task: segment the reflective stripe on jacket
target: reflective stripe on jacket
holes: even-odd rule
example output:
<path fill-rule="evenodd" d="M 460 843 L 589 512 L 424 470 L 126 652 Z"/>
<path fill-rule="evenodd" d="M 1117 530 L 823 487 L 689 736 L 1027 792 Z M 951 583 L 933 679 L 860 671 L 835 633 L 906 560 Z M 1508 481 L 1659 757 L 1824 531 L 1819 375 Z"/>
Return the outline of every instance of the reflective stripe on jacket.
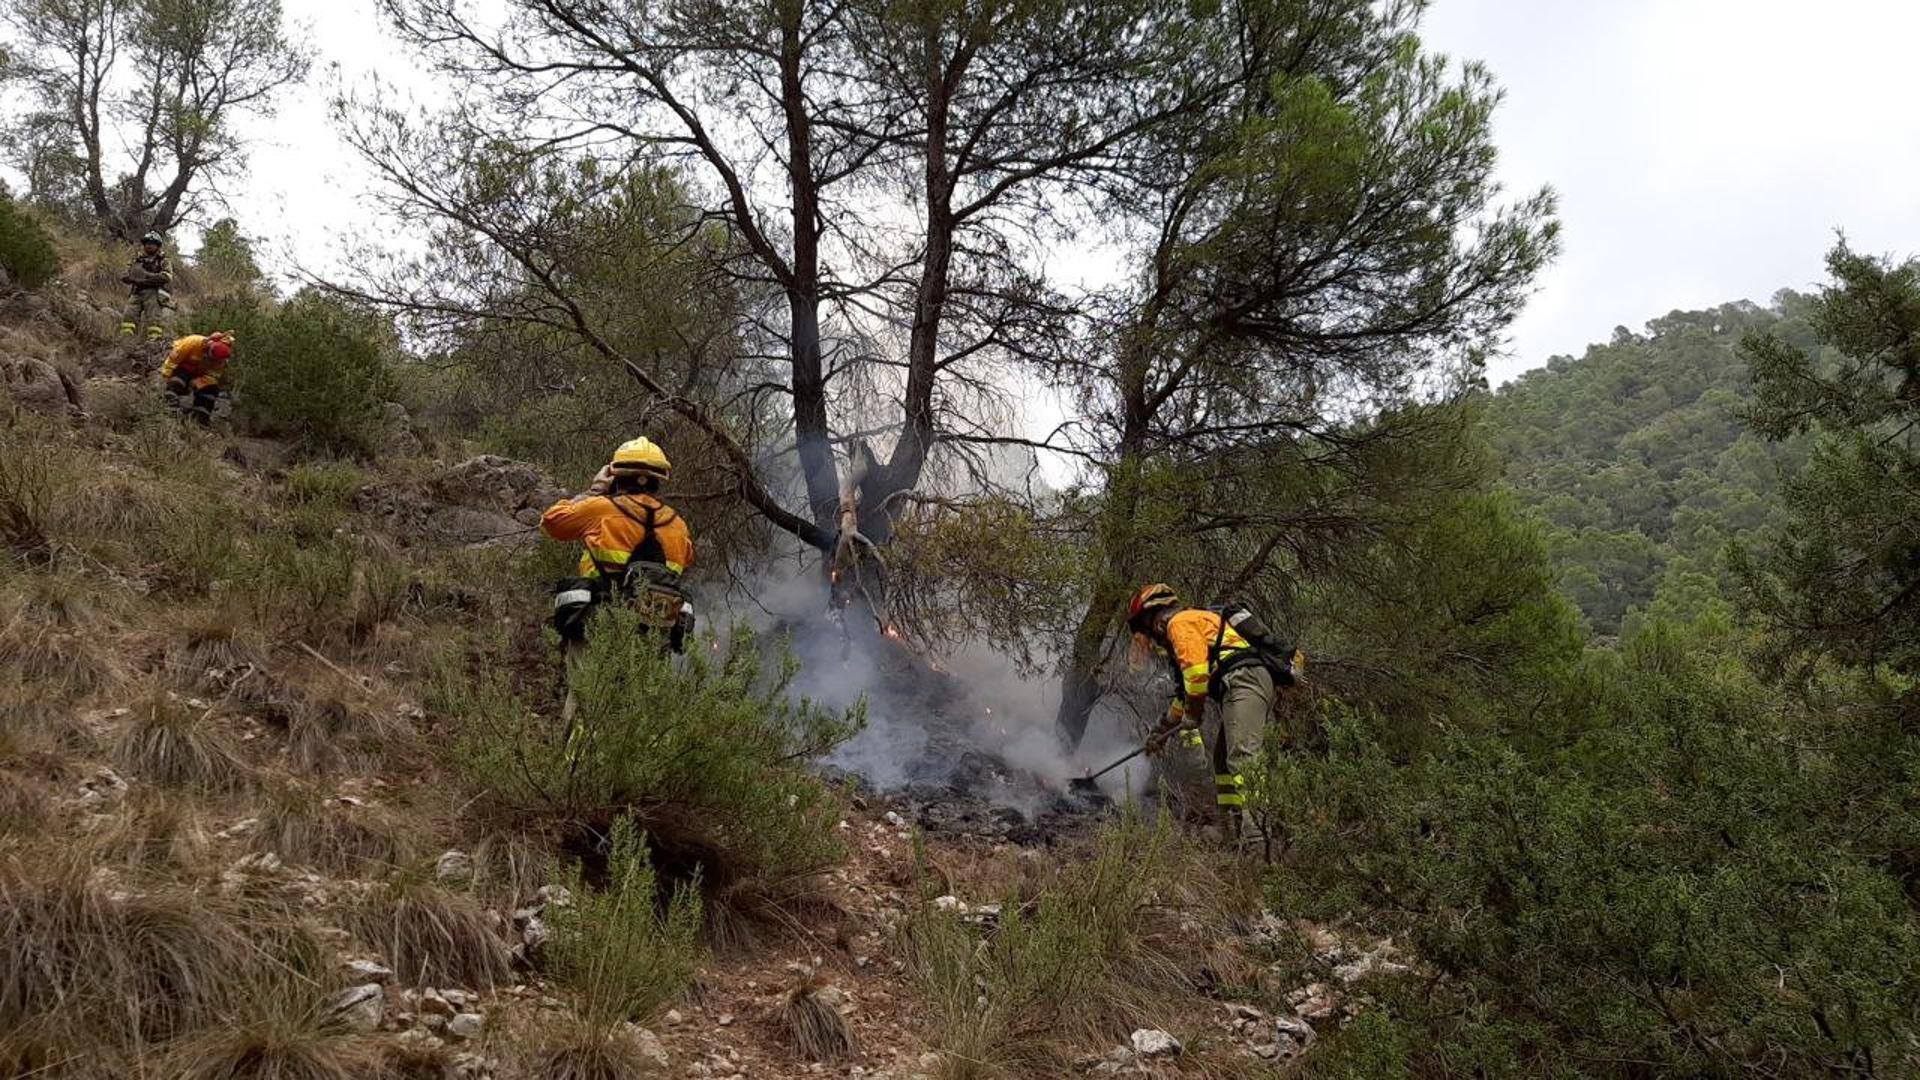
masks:
<path fill-rule="evenodd" d="M 580 540 L 585 546 L 579 569 L 580 577 L 592 577 L 624 567 L 647 538 L 646 522 L 651 516 L 653 540 L 659 547 L 660 560 L 673 574 L 680 574 L 693 563 L 693 544 L 690 531 L 681 515 L 648 494 L 632 494 L 616 496 L 590 496 L 556 503 L 544 513 L 540 527 L 547 536 L 559 540 Z"/>
<path fill-rule="evenodd" d="M 1224 626 L 1221 614 L 1203 609 L 1185 609 L 1169 617 L 1166 630 L 1174 667 L 1181 686 L 1183 710 L 1199 708 L 1209 695 L 1216 670 L 1216 660 L 1224 668 L 1242 652 L 1251 652 L 1251 645 L 1231 626 Z M 1217 658 L 1214 653 L 1216 642 L 1219 646 Z"/>

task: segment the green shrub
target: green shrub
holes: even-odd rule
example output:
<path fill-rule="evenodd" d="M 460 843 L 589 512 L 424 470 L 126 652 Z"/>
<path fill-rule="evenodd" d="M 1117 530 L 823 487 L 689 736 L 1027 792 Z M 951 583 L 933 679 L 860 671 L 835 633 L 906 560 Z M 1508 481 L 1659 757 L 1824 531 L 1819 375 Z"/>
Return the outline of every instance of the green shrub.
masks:
<path fill-rule="evenodd" d="M 328 640 L 364 641 L 379 625 L 397 618 L 410 600 L 412 575 L 404 560 L 373 538 L 360 540 L 328 531 L 318 535 L 298 530 L 303 522 L 297 514 L 291 529 L 273 531 L 256 538 L 239 572 L 247 583 L 247 596 L 261 625 L 315 644 Z"/>
<path fill-rule="evenodd" d="M 1911 1004 L 1920 998 L 1920 937 L 1902 868 L 1917 848 L 1909 807 L 1915 757 L 1897 716 L 1862 686 L 1815 709 L 1786 699 L 1743 664 L 1730 623 L 1711 616 L 1686 625 L 1650 617 L 1633 626 L 1618 652 L 1595 650 L 1551 691 L 1528 732 L 1455 732 L 1430 751 L 1396 761 L 1386 719 L 1363 711 L 1334 718 L 1328 756 L 1280 760 L 1253 794 L 1287 839 L 1283 864 L 1268 880 L 1276 909 L 1321 918 L 1368 911 L 1376 929 L 1407 941 L 1440 978 L 1389 1002 L 1395 1019 L 1420 1028 L 1410 1045 L 1417 1074 L 1733 1075 L 1752 1068 L 1786 1076 L 1873 1070 L 1872 1062 L 1898 1063 L 1920 1033 Z"/>
<path fill-rule="evenodd" d="M 50 280 L 59 269 L 58 259 L 51 238 L 43 227 L 11 198 L 0 193 L 0 266 L 14 283 L 29 289 L 37 289 Z"/>
<path fill-rule="evenodd" d="M 455 688 L 463 672 L 445 672 L 434 699 L 464 710 L 469 720 L 460 758 L 475 783 L 516 816 L 535 814 L 551 821 L 606 822 L 629 813 L 637 815 L 657 851 L 689 852 L 702 864 L 709 889 L 725 891 L 738 884 L 778 882 L 819 871 L 838 861 L 837 810 L 829 788 L 804 765 L 852 736 L 864 722 L 864 705 L 836 714 L 787 695 L 797 667 L 789 654 L 768 679 L 752 632 L 740 628 L 724 649 L 717 640 L 693 644 L 683 663 L 676 663 L 628 611 L 608 610 L 595 617 L 589 648 L 570 674 L 580 704 L 571 732 L 558 722 L 531 724 L 519 703 L 497 685 Z"/>
<path fill-rule="evenodd" d="M 294 465 L 287 470 L 285 481 L 288 498 L 294 505 L 305 506 L 314 505 L 343 510 L 351 506 L 355 497 L 365 480 L 365 474 L 358 468 L 347 462 L 308 462 Z"/>
<path fill-rule="evenodd" d="M 211 305 L 196 318 L 203 332 L 233 330 L 237 338 L 232 367 L 236 419 L 245 430 L 257 435 L 290 439 L 309 449 L 328 453 L 366 454 L 381 423 L 380 401 L 387 381 L 384 352 L 376 324 L 338 301 L 306 290 L 275 309 L 239 300 Z"/>
<path fill-rule="evenodd" d="M 552 936 L 544 947 L 544 964 L 554 977 L 576 993 L 575 1014 L 594 1029 L 613 1030 L 626 1021 L 646 1022 L 691 984 L 700 959 L 701 905 L 695 886 L 676 887 L 664 903 L 643 839 L 630 818 L 621 818 L 612 826 L 604 887 L 590 887 L 577 865 L 567 880 L 572 902 L 548 907 Z"/>

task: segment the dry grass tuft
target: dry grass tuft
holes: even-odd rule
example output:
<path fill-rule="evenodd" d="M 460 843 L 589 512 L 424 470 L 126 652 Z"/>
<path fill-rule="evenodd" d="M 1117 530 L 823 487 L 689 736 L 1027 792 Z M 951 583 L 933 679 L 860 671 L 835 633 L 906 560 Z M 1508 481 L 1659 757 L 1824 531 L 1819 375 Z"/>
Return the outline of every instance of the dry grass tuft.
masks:
<path fill-rule="evenodd" d="M 188 869 L 195 867 L 211 844 L 191 800 L 173 792 L 141 786 L 132 789 L 123 807 L 89 834 L 90 849 L 95 859 L 131 866 Z"/>
<path fill-rule="evenodd" d="M 652 1074 L 653 1070 L 632 1037 L 622 1029 L 576 1024 L 546 1032 L 541 1044 L 533 1053 L 525 1075 L 541 1077 L 545 1080 L 630 1080 Z"/>
<path fill-rule="evenodd" d="M 55 819 L 55 794 L 51 785 L 33 778 L 10 773 L 0 773 L 0 838 L 15 837 L 26 838 L 42 836 L 49 830 Z"/>
<path fill-rule="evenodd" d="M 57 535 L 56 519 L 60 486 L 72 473 L 65 443 L 51 435 L 51 426 L 27 417 L 17 417 L 0 429 L 0 545 L 9 555 L 34 563 L 44 563 L 53 557 Z"/>
<path fill-rule="evenodd" d="M 119 895 L 79 857 L 33 858 L 18 853 L 0 865 L 0 1031 L 15 1034 L 15 1053 L 29 1053 L 36 1044 L 51 1051 L 62 1046 L 90 1054 L 90 1043 L 121 1048 L 156 1042 L 217 1022 L 231 998 L 232 980 L 250 965 L 254 948 L 236 922 L 216 916 L 200 898 L 179 890 Z"/>
<path fill-rule="evenodd" d="M 805 1060 L 826 1063 L 838 1062 L 857 1054 L 857 1037 L 838 1006 L 843 1000 L 842 992 L 821 982 L 816 975 L 801 980 L 787 991 L 777 1012 L 777 1020 L 789 1047 Z"/>
<path fill-rule="evenodd" d="M 367 767 L 380 761 L 387 748 L 412 736 L 412 726 L 396 714 L 381 708 L 367 693 L 322 684 L 315 691 L 297 696 L 287 704 L 287 731 L 289 760 L 296 768 L 313 774 Z"/>
<path fill-rule="evenodd" d="M 82 574 L 59 572 L 31 572 L 18 575 L 0 589 L 0 683 L 32 683 L 41 700 L 64 704 L 119 683 L 125 670 L 114 648 L 114 632 L 121 622 L 119 606 L 96 581 Z"/>
<path fill-rule="evenodd" d="M 1052 1075 L 1067 1067 L 1072 1046 L 1111 1038 L 1152 1022 L 1201 989 L 1187 942 L 1210 927 L 1224 936 L 1224 920 L 1217 916 L 1225 892 L 1222 882 L 1165 824 L 1151 825 L 1130 814 L 1105 829 L 1086 858 L 1066 861 L 1030 898 L 1007 895 L 998 922 L 985 934 L 959 917 L 929 907 L 917 913 L 906 928 L 904 946 L 927 1008 L 929 1045 L 941 1053 L 941 1080 L 974 1080 L 1010 1073 Z"/>
<path fill-rule="evenodd" d="M 99 749 L 94 735 L 70 704 L 35 681 L 24 680 L 0 685 L 0 762 L 29 766 L 52 779 L 64 777 L 74 759 L 93 756 Z"/>
<path fill-rule="evenodd" d="M 372 867 L 395 868 L 411 861 L 417 853 L 400 824 L 379 808 L 340 801 L 303 784 L 286 783 L 269 788 L 260 814 L 262 827 L 253 837 L 252 850 L 274 852 L 286 861 L 341 872 L 358 872 Z"/>
<path fill-rule="evenodd" d="M 350 929 L 360 941 L 386 958 L 403 982 L 416 985 L 490 990 L 510 973 L 509 946 L 502 933 L 503 921 L 470 896 L 457 893 L 406 874 L 394 876 L 359 902 L 350 917 Z"/>
<path fill-rule="evenodd" d="M 192 687 L 206 684 L 210 673 L 230 673 L 248 667 L 260 669 L 265 659 L 266 649 L 256 630 L 246 622 L 244 605 L 230 599 L 224 599 L 209 607 L 188 612 L 180 621 L 175 639 L 168 648 L 166 662 L 168 670 L 180 685 Z M 257 673 L 249 681 L 261 678 Z"/>
<path fill-rule="evenodd" d="M 229 735 L 213 722 L 210 709 L 200 713 L 165 695 L 153 694 L 134 709 L 113 749 L 116 762 L 124 771 L 153 783 L 218 791 L 238 790 L 248 784 L 252 776 Z"/>
<path fill-rule="evenodd" d="M 168 1055 L 180 1080 L 362 1080 L 391 1075 L 379 1046 L 328 1025 L 322 997 L 314 985 L 287 978 L 286 984 L 249 998 L 244 1014 L 183 1042 Z"/>

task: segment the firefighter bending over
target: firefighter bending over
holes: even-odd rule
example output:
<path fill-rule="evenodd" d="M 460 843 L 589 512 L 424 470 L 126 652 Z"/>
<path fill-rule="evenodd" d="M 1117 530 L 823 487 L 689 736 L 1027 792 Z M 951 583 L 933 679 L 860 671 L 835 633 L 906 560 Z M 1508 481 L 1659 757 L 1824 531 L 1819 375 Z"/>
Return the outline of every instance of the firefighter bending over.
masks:
<path fill-rule="evenodd" d="M 1158 753 L 1178 730 L 1199 731 L 1209 699 L 1217 703 L 1220 725 L 1211 750 L 1219 823 L 1233 835 L 1240 833 L 1248 776 L 1259 756 L 1274 701 L 1276 684 L 1292 686 L 1300 679 L 1304 659 L 1294 648 L 1276 644 L 1245 608 L 1237 605 L 1221 610 L 1182 607 L 1177 595 L 1169 585 L 1157 583 L 1141 587 L 1128 606 L 1128 626 L 1168 655 L 1178 689 L 1162 721 L 1147 741 L 1148 753 Z"/>

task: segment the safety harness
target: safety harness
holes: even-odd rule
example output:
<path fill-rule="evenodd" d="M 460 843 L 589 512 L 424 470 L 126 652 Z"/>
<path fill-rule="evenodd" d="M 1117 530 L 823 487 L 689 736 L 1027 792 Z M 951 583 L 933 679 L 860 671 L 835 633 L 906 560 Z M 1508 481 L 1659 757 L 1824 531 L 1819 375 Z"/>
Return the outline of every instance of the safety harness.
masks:
<path fill-rule="evenodd" d="M 694 624 L 694 612 L 687 594 L 676 585 L 678 576 L 667 564 L 664 549 L 657 537 L 657 528 L 677 520 L 674 510 L 659 506 L 644 506 L 644 518 L 631 511 L 618 496 L 604 496 L 616 510 L 643 529 L 641 540 L 629 551 L 625 563 L 604 562 L 589 546 L 588 554 L 597 576 L 566 579 L 556 588 L 553 609 L 553 625 L 564 641 L 583 641 L 594 606 L 616 595 L 624 599 L 647 628 L 668 634 L 674 651 L 680 651 Z"/>

